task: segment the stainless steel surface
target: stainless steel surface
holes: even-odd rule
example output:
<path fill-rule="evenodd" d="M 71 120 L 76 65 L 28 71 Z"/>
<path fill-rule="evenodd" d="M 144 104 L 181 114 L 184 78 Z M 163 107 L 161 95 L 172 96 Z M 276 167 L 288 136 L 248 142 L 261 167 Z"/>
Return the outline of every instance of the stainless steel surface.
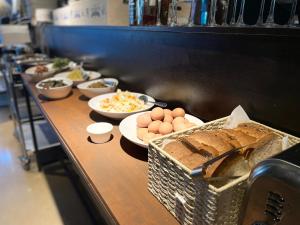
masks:
<path fill-rule="evenodd" d="M 299 160 L 300 154 L 300 146 L 299 144 L 274 157 L 264 161 L 257 165 L 250 175 L 248 189 L 245 196 L 239 223 L 241 225 L 270 225 L 274 224 L 279 225 L 296 225 L 300 223 L 300 215 L 298 211 L 300 207 L 300 164 L 294 160 L 296 156 Z"/>

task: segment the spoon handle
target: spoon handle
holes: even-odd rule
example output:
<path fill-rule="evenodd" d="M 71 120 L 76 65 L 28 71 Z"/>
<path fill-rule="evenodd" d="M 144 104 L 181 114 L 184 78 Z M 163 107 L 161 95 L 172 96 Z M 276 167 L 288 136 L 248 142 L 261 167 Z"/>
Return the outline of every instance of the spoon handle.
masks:
<path fill-rule="evenodd" d="M 161 102 L 154 102 L 150 101 L 148 102 L 152 103 L 157 106 L 162 107 L 163 107 L 163 108 L 167 106 L 167 103 Z"/>

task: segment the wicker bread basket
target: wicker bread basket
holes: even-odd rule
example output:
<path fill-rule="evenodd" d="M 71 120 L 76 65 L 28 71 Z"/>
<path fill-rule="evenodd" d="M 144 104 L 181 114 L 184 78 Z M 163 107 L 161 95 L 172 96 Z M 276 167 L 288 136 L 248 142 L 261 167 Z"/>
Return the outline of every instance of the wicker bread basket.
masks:
<path fill-rule="evenodd" d="M 176 139 L 182 136 L 191 134 L 196 131 L 207 130 L 213 130 L 223 128 L 228 116 L 187 130 L 177 132 L 151 141 L 149 145 L 148 156 L 149 167 L 148 176 L 149 176 L 148 187 L 149 191 L 175 216 L 180 223 L 186 225 L 233 225 L 237 224 L 241 203 L 246 189 L 248 174 L 234 180 L 221 187 L 216 187 L 209 184 L 204 180 L 202 176 L 190 177 L 191 171 L 175 159 L 168 155 L 162 150 L 163 144 L 166 140 Z M 282 132 L 259 124 L 271 130 L 277 135 L 281 137 L 288 136 L 288 142 L 290 146 L 300 142 L 300 139 Z M 251 122 L 258 124 L 252 120 Z"/>

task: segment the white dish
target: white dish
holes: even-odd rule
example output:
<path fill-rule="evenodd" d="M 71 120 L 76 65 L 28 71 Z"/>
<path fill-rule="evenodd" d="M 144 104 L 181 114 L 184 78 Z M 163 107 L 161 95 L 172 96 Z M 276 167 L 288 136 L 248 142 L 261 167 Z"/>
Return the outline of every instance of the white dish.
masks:
<path fill-rule="evenodd" d="M 31 75 L 37 75 L 37 73 L 35 71 L 37 67 L 38 66 L 34 66 L 29 68 L 25 71 L 26 74 Z M 48 72 L 47 72 L 44 74 L 48 73 L 52 73 L 50 72 L 54 73 L 55 72 L 54 68 L 53 70 L 50 64 L 46 65 L 43 66 L 46 66 L 48 68 Z"/>
<path fill-rule="evenodd" d="M 36 84 L 36 87 L 39 93 L 50 99 L 60 99 L 66 97 L 71 92 L 73 83 L 71 80 L 64 78 L 48 78 L 50 79 L 45 79 Z M 52 80 L 63 80 L 63 82 L 67 85 L 62 87 L 48 88 L 50 89 L 43 88 L 39 85 L 43 82 L 45 81 L 49 81 Z"/>
<path fill-rule="evenodd" d="M 46 66 L 48 68 L 48 72 L 41 73 L 39 74 L 35 72 L 37 67 L 38 66 L 34 66 L 29 68 L 25 71 L 25 74 L 27 74 L 31 76 L 31 80 L 30 81 L 34 82 L 38 82 L 42 80 L 52 76 L 55 72 L 55 70 L 51 69 L 53 68 L 47 65 L 43 65 Z"/>
<path fill-rule="evenodd" d="M 97 79 L 101 77 L 101 74 L 97 72 L 93 71 L 85 71 L 88 72 L 89 80 L 89 81 Z M 70 79 L 68 77 L 68 75 L 72 72 L 70 71 L 66 72 L 63 72 L 55 75 L 55 77 L 64 78 Z M 85 80 L 71 80 L 73 81 L 73 85 L 76 86 L 81 83 L 86 82 Z"/>
<path fill-rule="evenodd" d="M 104 143 L 108 141 L 109 141 L 113 129 L 113 125 L 109 123 L 101 122 L 99 123 L 94 123 L 88 126 L 87 128 L 87 132 L 94 143 Z"/>
<path fill-rule="evenodd" d="M 119 129 L 121 133 L 125 138 L 134 143 L 142 147 L 147 148 L 148 148 L 148 144 L 147 144 L 141 140 L 137 137 L 137 123 L 136 121 L 138 116 L 144 113 L 145 112 L 140 112 L 142 113 L 137 113 L 130 116 L 122 120 L 119 126 Z M 191 122 L 196 124 L 197 125 L 202 125 L 203 123 L 204 122 L 199 119 L 189 114 L 186 114 L 185 117 L 187 119 Z"/>
<path fill-rule="evenodd" d="M 92 98 L 99 95 L 113 92 L 115 91 L 118 84 L 119 83 L 117 79 L 109 78 L 105 78 L 103 79 L 99 79 L 82 83 L 78 85 L 77 86 L 77 87 L 82 94 L 89 98 Z M 98 88 L 89 88 L 88 86 L 99 81 L 109 85 L 108 87 Z"/>
<path fill-rule="evenodd" d="M 117 94 L 115 93 L 107 93 L 109 94 L 105 94 L 97 96 L 89 100 L 88 104 L 90 108 L 102 115 L 110 118 L 117 119 L 123 119 L 128 116 L 136 113 L 148 110 L 153 107 L 153 105 L 152 103 L 148 103 L 146 104 L 144 109 L 128 113 L 120 112 L 110 112 L 102 110 L 101 110 L 100 106 L 100 102 L 104 99 L 106 98 L 110 98 L 115 95 Z M 134 94 L 138 97 L 144 94 L 137 93 L 131 92 Z M 155 102 L 155 101 L 156 100 L 149 96 L 147 96 L 149 100 Z"/>
<path fill-rule="evenodd" d="M 55 68 L 53 67 L 54 63 L 47 64 L 47 68 L 48 67 L 57 72 L 60 71 L 65 70 L 71 67 L 69 66 L 71 62 L 69 62 L 69 64 L 61 68 Z"/>

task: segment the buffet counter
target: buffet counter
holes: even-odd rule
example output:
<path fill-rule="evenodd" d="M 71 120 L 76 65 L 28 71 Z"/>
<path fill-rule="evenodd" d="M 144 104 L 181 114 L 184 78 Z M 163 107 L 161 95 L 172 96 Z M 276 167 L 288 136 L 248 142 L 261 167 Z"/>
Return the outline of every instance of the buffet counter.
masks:
<path fill-rule="evenodd" d="M 147 189 L 148 176 L 147 150 L 139 147 L 127 141 L 120 133 L 118 127 L 119 121 L 109 120 L 92 111 L 88 106 L 86 98 L 81 95 L 78 89 L 73 89 L 69 97 L 61 100 L 51 101 L 46 100 L 36 92 L 35 85 L 28 82 L 28 76 L 23 74 L 22 77 L 26 88 L 56 132 L 66 152 L 75 165 L 86 184 L 100 211 L 101 210 L 108 224 L 140 225 L 145 224 L 162 224 L 166 225 L 179 224 L 176 220 L 157 200 Z M 89 140 L 86 128 L 90 123 L 106 121 L 114 124 L 111 140 L 104 144 L 94 144 Z"/>

